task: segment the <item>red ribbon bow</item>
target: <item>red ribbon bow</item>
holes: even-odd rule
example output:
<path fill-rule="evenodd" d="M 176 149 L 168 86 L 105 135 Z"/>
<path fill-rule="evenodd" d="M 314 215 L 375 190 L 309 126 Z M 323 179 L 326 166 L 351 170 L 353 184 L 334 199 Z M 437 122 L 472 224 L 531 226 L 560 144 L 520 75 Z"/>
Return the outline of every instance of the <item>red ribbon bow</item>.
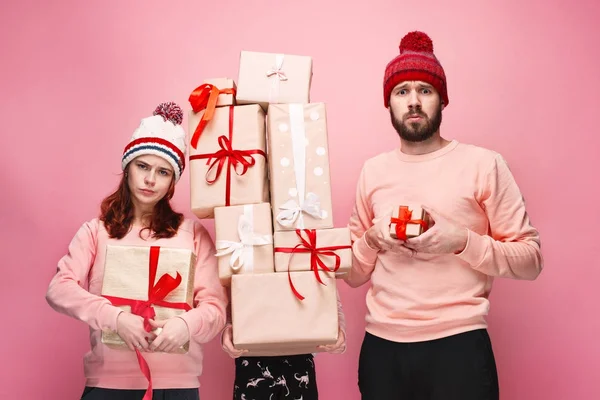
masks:
<path fill-rule="evenodd" d="M 298 292 L 292 282 L 290 271 L 290 266 L 291 258 L 294 253 L 310 253 L 311 257 L 310 261 L 312 270 L 316 278 L 319 283 L 325 285 L 319 275 L 319 268 L 327 272 L 335 272 L 340 268 L 341 259 L 339 255 L 335 253 L 336 250 L 349 249 L 352 247 L 348 245 L 340 246 L 317 247 L 317 232 L 313 229 L 296 229 L 296 234 L 300 239 L 301 243 L 292 248 L 275 247 L 274 252 L 291 253 L 288 263 L 288 278 L 290 286 L 294 294 L 300 300 L 306 298 Z M 321 258 L 322 257 L 335 257 L 335 267 L 329 268 Z M 307 239 L 302 236 L 302 232 L 306 233 Z"/>
<path fill-rule="evenodd" d="M 218 99 L 220 94 L 236 94 L 236 88 L 219 89 L 215 86 L 207 83 L 200 86 L 191 93 L 189 97 L 189 101 L 194 112 L 197 113 L 203 110 L 206 110 L 201 118 L 200 122 L 196 128 L 191 140 L 191 145 L 196 148 L 200 137 L 206 125 L 212 120 Z"/>
<path fill-rule="evenodd" d="M 181 276 L 178 272 L 175 278 L 167 274 L 162 275 L 155 285 L 160 249 L 159 245 L 150 247 L 148 300 L 137 300 L 111 296 L 102 296 L 109 300 L 114 306 L 122 306 L 126 305 L 131 307 L 131 313 L 144 317 L 144 328 L 148 333 L 153 329 L 148 320 L 156 316 L 153 305 L 178 309 L 182 309 L 187 311 L 192 308 L 185 302 L 169 302 L 164 300 L 168 294 L 178 287 L 182 280 Z M 143 400 L 151 400 L 152 396 L 152 382 L 149 367 L 139 350 L 135 349 L 139 365 L 142 372 L 148 380 L 149 384 Z"/>
<path fill-rule="evenodd" d="M 422 226 L 423 230 L 428 230 L 428 225 L 426 221 L 420 219 L 412 220 L 412 213 L 407 206 L 400 206 L 399 208 L 398 217 L 392 217 L 390 223 L 396 223 L 395 232 L 398 239 L 403 240 L 407 240 L 406 232 L 407 224 L 418 224 Z"/>
<path fill-rule="evenodd" d="M 206 175 L 206 181 L 209 185 L 215 183 L 220 177 L 226 162 L 227 162 L 226 171 L 226 184 L 225 205 L 230 207 L 231 183 L 231 168 L 232 166 L 238 176 L 244 175 L 250 167 L 254 166 L 256 161 L 253 156 L 256 155 L 261 155 L 266 158 L 266 153 L 262 150 L 258 149 L 248 150 L 234 150 L 232 144 L 233 129 L 234 107 L 230 105 L 229 110 L 229 138 L 223 135 L 218 138 L 218 143 L 221 149 L 214 153 L 195 155 L 190 156 L 190 160 L 203 159 L 207 159 L 206 165 L 210 165 Z M 241 171 L 237 171 L 239 166 L 241 166 Z"/>

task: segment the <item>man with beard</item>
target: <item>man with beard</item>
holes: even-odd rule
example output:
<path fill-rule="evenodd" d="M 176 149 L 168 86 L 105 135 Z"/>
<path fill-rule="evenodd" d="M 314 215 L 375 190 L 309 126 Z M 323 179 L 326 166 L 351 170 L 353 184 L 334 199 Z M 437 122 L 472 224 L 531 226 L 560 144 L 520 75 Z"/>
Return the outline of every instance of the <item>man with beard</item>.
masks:
<path fill-rule="evenodd" d="M 494 151 L 444 138 L 439 134 L 443 111 L 449 104 L 445 72 L 434 54 L 432 40 L 423 32 L 410 32 L 400 42 L 400 54 L 387 65 L 384 78 L 384 104 L 389 109 L 392 123 L 400 138 L 400 147 L 365 161 L 359 178 L 356 201 L 349 224 L 352 234 L 354 258 L 352 268 L 345 279 L 350 286 L 357 287 L 371 281 L 366 297 L 366 329 L 359 360 L 358 382 L 363 400 L 421 399 L 434 400 L 483 400 L 499 398 L 498 377 L 485 317 L 489 308 L 488 297 L 495 277 L 534 280 L 542 270 L 539 233 L 530 222 L 521 193 L 503 157 Z M 425 232 L 414 238 L 393 239 L 390 235 L 390 216 L 400 205 L 420 204 L 433 220 Z"/>

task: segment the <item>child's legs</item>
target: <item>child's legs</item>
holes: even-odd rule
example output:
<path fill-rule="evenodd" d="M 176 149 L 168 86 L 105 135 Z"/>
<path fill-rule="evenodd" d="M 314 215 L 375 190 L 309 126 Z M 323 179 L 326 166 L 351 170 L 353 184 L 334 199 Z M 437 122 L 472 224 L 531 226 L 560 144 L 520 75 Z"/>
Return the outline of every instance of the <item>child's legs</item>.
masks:
<path fill-rule="evenodd" d="M 280 372 L 280 363 L 277 362 L 277 357 L 240 357 L 235 360 L 235 374 L 233 400 L 266 399 L 264 400 L 274 399 L 274 394 L 280 388 L 273 385 L 274 381 L 273 377 Z"/>
<path fill-rule="evenodd" d="M 234 400 L 254 399 L 259 400 L 270 400 L 291 399 L 314 400 L 318 399 L 313 356 L 310 354 L 306 355 L 272 357 L 241 357 L 235 360 L 236 368 L 234 386 Z"/>
<path fill-rule="evenodd" d="M 290 394 L 287 398 L 307 400 L 318 400 L 318 394 L 314 359 L 312 354 L 305 354 L 307 355 L 288 356 L 284 362 L 284 375 Z"/>

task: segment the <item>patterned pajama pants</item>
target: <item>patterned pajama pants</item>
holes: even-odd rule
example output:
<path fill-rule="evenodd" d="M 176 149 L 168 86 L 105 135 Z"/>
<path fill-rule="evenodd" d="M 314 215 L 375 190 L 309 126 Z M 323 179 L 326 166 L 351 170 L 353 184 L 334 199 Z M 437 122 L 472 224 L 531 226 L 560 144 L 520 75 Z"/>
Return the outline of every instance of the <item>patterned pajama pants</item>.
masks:
<path fill-rule="evenodd" d="M 241 357 L 236 359 L 236 365 L 233 400 L 318 400 L 318 394 L 315 376 L 314 360 L 312 354 L 275 357 Z"/>

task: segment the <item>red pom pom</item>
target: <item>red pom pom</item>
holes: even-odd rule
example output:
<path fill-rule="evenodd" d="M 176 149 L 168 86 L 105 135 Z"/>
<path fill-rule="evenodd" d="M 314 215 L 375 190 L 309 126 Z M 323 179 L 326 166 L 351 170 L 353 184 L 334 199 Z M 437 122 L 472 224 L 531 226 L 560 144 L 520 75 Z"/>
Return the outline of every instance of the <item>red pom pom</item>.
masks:
<path fill-rule="evenodd" d="M 182 110 L 176 103 L 172 102 L 165 103 L 161 103 L 155 110 L 153 115 L 158 115 L 162 116 L 165 121 L 171 121 L 173 124 L 178 125 L 182 123 L 183 118 L 183 114 Z"/>
<path fill-rule="evenodd" d="M 429 53 L 433 53 L 433 43 L 427 34 L 417 31 L 407 33 L 401 41 L 399 48 L 401 54 L 405 51 L 424 52 Z"/>

